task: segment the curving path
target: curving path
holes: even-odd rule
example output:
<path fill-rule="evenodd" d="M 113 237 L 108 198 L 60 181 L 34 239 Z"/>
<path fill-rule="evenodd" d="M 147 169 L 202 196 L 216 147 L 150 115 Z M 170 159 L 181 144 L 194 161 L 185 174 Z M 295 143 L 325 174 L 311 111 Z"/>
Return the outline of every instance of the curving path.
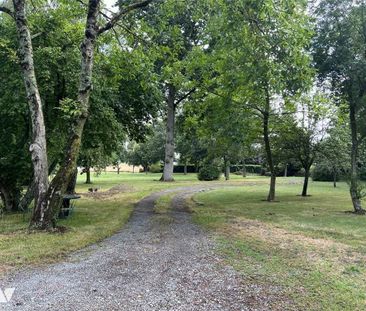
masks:
<path fill-rule="evenodd" d="M 184 212 L 184 199 L 198 191 L 213 189 L 201 186 L 172 189 L 153 194 L 145 198 L 138 203 L 129 222 L 120 232 L 100 243 L 73 254 L 65 261 L 54 265 L 21 271 L 4 280 L 0 280 L 0 288 L 11 287 L 16 288 L 13 298 L 9 304 L 0 303 L 0 310 L 67 310 L 74 311 L 91 310 L 162 311 L 167 310 L 196 311 L 205 310 L 209 311 L 222 310 L 234 311 L 245 310 L 270 310 L 269 305 L 274 296 L 268 296 L 268 289 L 247 282 L 230 267 L 225 265 L 222 260 L 215 252 L 215 244 L 209 236 L 190 221 L 190 214 Z M 153 212 L 154 203 L 161 195 L 179 191 L 172 201 L 173 210 L 168 221 L 162 221 L 161 217 Z"/>

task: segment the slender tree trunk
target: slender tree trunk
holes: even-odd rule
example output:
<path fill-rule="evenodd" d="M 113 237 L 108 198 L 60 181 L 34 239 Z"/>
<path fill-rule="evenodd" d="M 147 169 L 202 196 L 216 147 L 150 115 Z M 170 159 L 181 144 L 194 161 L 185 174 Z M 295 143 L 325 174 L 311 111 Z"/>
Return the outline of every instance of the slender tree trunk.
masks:
<path fill-rule="evenodd" d="M 34 198 L 35 188 L 35 184 L 33 180 L 30 185 L 28 187 L 26 192 L 19 202 L 18 209 L 22 211 L 26 211 L 29 207 Z"/>
<path fill-rule="evenodd" d="M 286 162 L 284 173 L 284 177 L 287 177 L 288 175 L 288 165 Z"/>
<path fill-rule="evenodd" d="M 305 197 L 307 196 L 308 185 L 310 173 L 310 168 L 308 167 L 306 168 L 305 169 L 305 173 L 303 187 L 302 192 L 302 196 Z"/>
<path fill-rule="evenodd" d="M 269 134 L 269 120 L 270 102 L 270 98 L 268 93 L 267 92 L 266 103 L 266 108 L 264 112 L 263 113 L 263 133 L 265 149 L 267 162 L 271 175 L 269 192 L 266 200 L 270 202 L 275 200 L 276 175 L 273 159 L 272 150 L 271 150 Z"/>
<path fill-rule="evenodd" d="M 224 161 L 225 171 L 225 179 L 226 181 L 230 179 L 230 163 L 229 161 L 225 159 Z"/>
<path fill-rule="evenodd" d="M 41 99 L 35 74 L 33 56 L 33 49 L 31 40 L 31 36 L 26 17 L 25 6 L 25 0 L 13 0 L 14 12 L 19 41 L 19 56 L 26 92 L 28 104 L 30 111 L 32 130 L 32 141 L 30 149 L 34 172 L 35 194 L 35 202 L 33 210 L 33 214 L 31 220 L 31 225 L 35 225 L 39 223 L 47 222 L 46 215 L 47 205 L 45 200 L 48 187 L 48 169 L 47 150 L 45 126 Z"/>
<path fill-rule="evenodd" d="M 185 163 L 184 166 L 184 175 L 187 175 L 187 163 Z"/>
<path fill-rule="evenodd" d="M 333 166 L 333 185 L 335 189 L 337 186 L 337 172 L 335 168 Z"/>
<path fill-rule="evenodd" d="M 165 156 L 163 175 L 161 179 L 162 181 L 169 182 L 174 181 L 173 175 L 174 165 L 174 138 L 175 116 L 175 94 L 176 92 L 174 86 L 169 85 L 168 89 L 167 108 L 167 116 L 166 133 Z"/>
<path fill-rule="evenodd" d="M 19 190 L 15 188 L 11 187 L 7 187 L 6 185 L 0 185 L 0 188 L 1 198 L 4 204 L 5 210 L 8 212 L 12 212 L 17 211 L 19 195 Z"/>
<path fill-rule="evenodd" d="M 361 199 L 359 187 L 358 161 L 358 138 L 357 131 L 356 112 L 354 103 L 350 103 L 350 110 L 349 114 L 350 116 L 351 138 L 352 142 L 351 151 L 351 168 L 350 193 L 355 213 L 362 214 L 366 213 L 362 207 L 361 203 Z"/>
<path fill-rule="evenodd" d="M 246 177 L 247 175 L 246 167 L 244 158 L 242 161 L 242 166 L 243 164 L 242 169 L 242 177 Z"/>
<path fill-rule="evenodd" d="M 117 169 L 117 173 L 119 176 L 120 172 L 120 166 L 118 164 Z"/>
<path fill-rule="evenodd" d="M 97 29 L 97 19 L 100 1 L 98 0 L 89 0 L 88 12 L 85 31 L 85 35 L 81 47 L 81 63 L 80 78 L 77 102 L 79 106 L 79 117 L 74 120 L 71 126 L 66 148 L 64 154 L 64 159 L 59 170 L 50 185 L 47 194 L 47 212 L 45 218 L 48 220 L 36 225 L 44 229 L 50 228 L 55 226 L 55 220 L 59 212 L 63 197 L 75 168 L 80 148 L 82 135 L 85 123 L 88 116 L 89 108 L 90 104 L 89 100 L 92 87 L 92 74 L 95 42 L 98 34 Z"/>
<path fill-rule="evenodd" d="M 87 166 L 85 170 L 86 172 L 86 179 L 85 184 L 92 184 L 91 179 L 90 166 Z"/>

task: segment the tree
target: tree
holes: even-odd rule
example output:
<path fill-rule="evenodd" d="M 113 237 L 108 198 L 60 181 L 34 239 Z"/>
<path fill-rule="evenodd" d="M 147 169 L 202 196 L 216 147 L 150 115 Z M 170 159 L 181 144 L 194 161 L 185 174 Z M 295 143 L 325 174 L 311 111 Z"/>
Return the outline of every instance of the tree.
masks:
<path fill-rule="evenodd" d="M 329 121 L 331 116 L 331 112 L 327 99 L 318 92 L 314 94 L 304 95 L 297 100 L 297 113 L 294 115 L 289 115 L 288 126 L 283 133 L 280 139 L 282 140 L 286 158 L 291 158 L 299 162 L 304 170 L 304 182 L 301 196 L 308 196 L 308 184 L 310 176 L 310 169 L 320 152 L 322 141 L 326 135 L 329 127 Z"/>
<path fill-rule="evenodd" d="M 26 14 L 25 0 L 13 0 L 13 11 L 4 6 L 0 6 L 0 11 L 6 13 L 14 18 L 19 38 L 19 56 L 31 115 L 32 133 L 32 143 L 30 147 L 34 171 L 35 193 L 35 204 L 30 226 L 37 229 L 47 229 L 55 226 L 55 218 L 62 201 L 62 195 L 65 191 L 73 174 L 79 152 L 84 125 L 88 117 L 90 104 L 89 100 L 92 86 L 92 73 L 94 58 L 94 51 L 97 38 L 115 26 L 118 21 L 131 11 L 147 6 L 152 0 L 148 0 L 128 5 L 122 8 L 101 26 L 97 25 L 100 14 L 100 0 L 89 0 L 85 33 L 81 47 L 81 58 L 80 79 L 77 97 L 72 106 L 74 107 L 72 122 L 63 161 L 55 177 L 48 186 L 48 164 L 45 123 L 40 93 L 35 73 L 32 40 Z"/>
<path fill-rule="evenodd" d="M 164 128 L 163 124 L 158 123 L 150 128 L 151 134 L 146 137 L 144 142 L 136 143 L 130 143 L 128 148 L 127 161 L 130 165 L 139 166 L 139 165 L 143 166 L 145 172 L 148 172 L 150 166 L 155 163 L 164 161 Z"/>
<path fill-rule="evenodd" d="M 297 1 L 232 1 L 220 4 L 218 9 L 220 13 L 214 23 L 217 32 L 225 33 L 218 44 L 217 51 L 220 61 L 217 69 L 221 76 L 219 84 L 224 86 L 224 91 L 229 88 L 234 95 L 234 100 L 242 102 L 243 107 L 250 108 L 261 121 L 262 125 L 262 134 L 267 163 L 271 176 L 270 188 L 267 201 L 275 201 L 276 167 L 273 156 L 271 137 L 274 129 L 273 122 L 281 112 L 285 111 L 289 99 L 304 91 L 309 84 L 312 73 L 310 66 L 310 58 L 306 50 L 311 38 L 311 27 L 310 20 L 306 13 L 306 3 Z M 223 92 L 222 87 L 215 92 Z"/>
<path fill-rule="evenodd" d="M 366 70 L 366 59 L 365 52 L 366 46 L 365 37 L 366 33 L 365 22 L 366 5 L 363 1 L 339 0 L 333 1 L 327 0 L 323 0 L 315 10 L 317 18 L 317 34 L 315 39 L 313 48 L 316 65 L 319 71 L 319 77 L 325 84 L 330 83 L 334 94 L 334 97 L 338 99 L 338 104 L 346 103 L 348 107 L 350 131 L 352 144 L 351 143 L 350 166 L 350 194 L 352 201 L 354 210 L 356 214 L 364 214 L 365 210 L 362 208 L 361 201 L 363 195 L 362 186 L 360 182 L 360 160 L 359 156 L 360 148 L 365 136 L 364 128 L 365 120 Z"/>
<path fill-rule="evenodd" d="M 197 75 L 201 62 L 204 51 L 205 39 L 202 35 L 205 25 L 206 1 L 195 1 L 191 0 L 183 1 L 166 0 L 161 4 L 152 5 L 144 19 L 147 33 L 150 41 L 155 42 L 156 67 L 161 79 L 160 85 L 165 98 L 166 137 L 165 142 L 165 155 L 163 175 L 161 180 L 169 182 L 174 180 L 173 175 L 175 147 L 175 123 L 176 113 L 179 105 L 187 100 L 196 91 L 198 82 Z"/>

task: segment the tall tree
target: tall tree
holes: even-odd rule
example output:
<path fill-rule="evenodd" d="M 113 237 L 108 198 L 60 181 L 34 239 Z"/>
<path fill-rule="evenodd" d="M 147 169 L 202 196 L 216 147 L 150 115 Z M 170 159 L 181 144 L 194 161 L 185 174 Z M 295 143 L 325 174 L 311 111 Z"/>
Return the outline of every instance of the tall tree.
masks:
<path fill-rule="evenodd" d="M 318 6 L 315 11 L 317 18 L 317 33 L 314 43 L 314 56 L 319 72 L 320 79 L 326 83 L 330 82 L 336 98 L 338 98 L 338 103 L 345 102 L 348 106 L 350 131 L 352 144 L 350 158 L 350 193 L 355 213 L 362 214 L 366 211 L 362 208 L 361 201 L 363 193 L 360 181 L 360 157 L 359 159 L 360 146 L 365 137 L 364 131 L 366 102 L 365 103 L 366 87 L 366 26 L 366 5 L 364 1 L 341 0 L 323 0 Z"/>
<path fill-rule="evenodd" d="M 310 20 L 306 13 L 306 1 L 297 1 L 279 0 L 249 1 L 233 1 L 222 3 L 218 9 L 220 13 L 215 21 L 216 31 L 228 34 L 220 39 L 221 50 L 219 71 L 225 86 L 231 88 L 234 95 L 234 99 L 242 102 L 244 107 L 250 107 L 262 122 L 262 134 L 267 164 L 271 174 L 270 189 L 266 200 L 271 201 L 275 200 L 276 166 L 273 156 L 271 138 L 274 125 L 272 121 L 285 110 L 289 98 L 297 95 L 306 88 L 312 75 L 310 68 L 310 58 L 306 50 L 311 38 L 311 27 Z"/>
<path fill-rule="evenodd" d="M 161 180 L 169 182 L 174 180 L 173 173 L 174 165 L 175 143 L 175 125 L 178 106 L 189 98 L 196 90 L 198 81 L 197 76 L 200 65 L 198 59 L 202 60 L 202 54 L 204 54 L 205 39 L 203 35 L 205 24 L 206 8 L 206 1 L 196 1 L 192 0 L 180 1 L 167 0 L 160 4 L 153 5 L 144 19 L 147 33 L 150 41 L 154 42 L 156 54 L 156 68 L 161 78 L 161 86 L 163 94 L 165 94 L 165 108 L 166 130 L 165 153 L 164 168 Z"/>
<path fill-rule="evenodd" d="M 74 171 L 80 147 L 84 126 L 89 113 L 90 102 L 89 100 L 92 87 L 92 74 L 94 59 L 94 51 L 97 38 L 115 26 L 125 16 L 132 11 L 146 6 L 153 0 L 148 0 L 134 3 L 122 7 L 117 13 L 112 15 L 101 27 L 97 22 L 101 15 L 100 6 L 100 0 L 89 0 L 84 37 L 81 46 L 81 58 L 80 77 L 77 98 L 73 103 L 73 116 L 64 156 L 61 166 L 52 182 L 48 186 L 48 165 L 46 135 L 44 118 L 40 93 L 35 73 L 32 40 L 26 14 L 26 0 L 13 0 L 13 10 L 0 5 L 0 11 L 8 14 L 14 19 L 18 33 L 19 55 L 27 96 L 30 111 L 33 137 L 30 148 L 34 170 L 35 192 L 35 205 L 30 226 L 37 229 L 47 229 L 55 226 L 55 218 L 62 200 L 62 194 L 65 192 Z"/>

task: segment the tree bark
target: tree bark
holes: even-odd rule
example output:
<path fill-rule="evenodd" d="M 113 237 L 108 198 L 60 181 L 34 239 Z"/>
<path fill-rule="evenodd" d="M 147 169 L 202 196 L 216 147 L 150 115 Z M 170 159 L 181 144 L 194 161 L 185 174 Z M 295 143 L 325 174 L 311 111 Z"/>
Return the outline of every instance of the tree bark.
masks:
<path fill-rule="evenodd" d="M 6 185 L 0 185 L 0 195 L 3 202 L 4 203 L 5 211 L 10 212 L 12 212 L 17 211 L 19 195 L 19 190 L 15 188 L 11 187 L 7 187 Z"/>
<path fill-rule="evenodd" d="M 305 173 L 303 187 L 302 192 L 302 196 L 305 197 L 307 196 L 308 185 L 310 173 L 310 168 L 308 167 L 306 168 L 305 169 Z"/>
<path fill-rule="evenodd" d="M 31 157 L 34 171 L 35 197 L 35 202 L 31 219 L 31 225 L 39 223 L 47 222 L 46 217 L 47 212 L 46 195 L 48 187 L 48 165 L 45 126 L 41 99 L 35 73 L 33 55 L 33 49 L 31 40 L 31 36 L 26 17 L 25 4 L 25 0 L 13 0 L 14 14 L 19 41 L 19 56 L 26 92 L 28 104 L 30 111 L 32 130 L 32 142 L 30 146 Z"/>
<path fill-rule="evenodd" d="M 85 184 L 92 184 L 91 179 L 90 168 L 88 165 L 85 170 L 86 174 L 86 179 Z"/>
<path fill-rule="evenodd" d="M 360 214 L 365 214 L 365 210 L 362 207 L 361 202 L 361 198 L 359 186 L 358 162 L 358 141 L 357 128 L 356 115 L 356 111 L 354 103 L 351 103 L 349 113 L 350 118 L 351 136 L 352 143 L 351 150 L 351 165 L 350 188 L 350 193 L 355 213 Z"/>
<path fill-rule="evenodd" d="M 163 175 L 161 179 L 162 181 L 169 182 L 174 181 L 173 173 L 174 167 L 174 138 L 175 116 L 175 98 L 176 92 L 174 86 L 169 85 L 168 89 L 167 108 L 167 117 L 166 132 L 165 155 L 165 159 L 164 166 Z"/>
<path fill-rule="evenodd" d="M 78 171 L 77 167 L 75 167 L 74 172 L 73 172 L 66 190 L 67 195 L 68 194 L 75 194 L 75 190 L 77 181 Z"/>
<path fill-rule="evenodd" d="M 242 160 L 242 166 L 243 164 L 242 169 L 242 177 L 246 177 L 247 175 L 246 167 L 245 164 L 245 160 Z"/>
<path fill-rule="evenodd" d="M 227 160 L 223 161 L 225 162 L 225 179 L 226 181 L 230 179 L 230 162 Z"/>
<path fill-rule="evenodd" d="M 270 98 L 268 92 L 267 93 L 266 99 L 266 103 L 265 112 L 264 110 L 262 114 L 263 116 L 263 133 L 265 149 L 267 162 L 271 175 L 270 186 L 269 192 L 266 200 L 270 202 L 275 200 L 276 175 L 273 159 L 272 150 L 271 150 L 269 134 L 269 124 L 270 102 Z"/>
<path fill-rule="evenodd" d="M 51 183 L 48 190 L 46 199 L 47 205 L 46 221 L 33 223 L 33 227 L 44 229 L 53 228 L 56 224 L 56 220 L 62 201 L 62 196 L 65 192 L 75 168 L 80 148 L 82 135 L 85 123 L 88 116 L 89 108 L 90 104 L 89 100 L 92 87 L 92 74 L 94 55 L 94 47 L 98 32 L 97 22 L 100 0 L 89 0 L 88 11 L 84 38 L 81 47 L 81 65 L 79 85 L 77 101 L 79 105 L 79 115 L 72 123 L 69 136 L 64 154 L 64 158 L 60 168 Z"/>
<path fill-rule="evenodd" d="M 184 175 L 187 175 L 187 163 L 185 163 L 184 166 Z"/>
<path fill-rule="evenodd" d="M 335 189 L 337 186 L 337 172 L 335 168 L 333 166 L 333 185 Z"/>
<path fill-rule="evenodd" d="M 24 211 L 28 210 L 29 207 L 34 198 L 35 190 L 35 184 L 33 180 L 30 185 L 28 187 L 26 192 L 19 202 L 18 208 L 20 211 Z"/>
<path fill-rule="evenodd" d="M 284 173 L 284 177 L 287 177 L 288 173 L 288 165 L 286 162 Z"/>

